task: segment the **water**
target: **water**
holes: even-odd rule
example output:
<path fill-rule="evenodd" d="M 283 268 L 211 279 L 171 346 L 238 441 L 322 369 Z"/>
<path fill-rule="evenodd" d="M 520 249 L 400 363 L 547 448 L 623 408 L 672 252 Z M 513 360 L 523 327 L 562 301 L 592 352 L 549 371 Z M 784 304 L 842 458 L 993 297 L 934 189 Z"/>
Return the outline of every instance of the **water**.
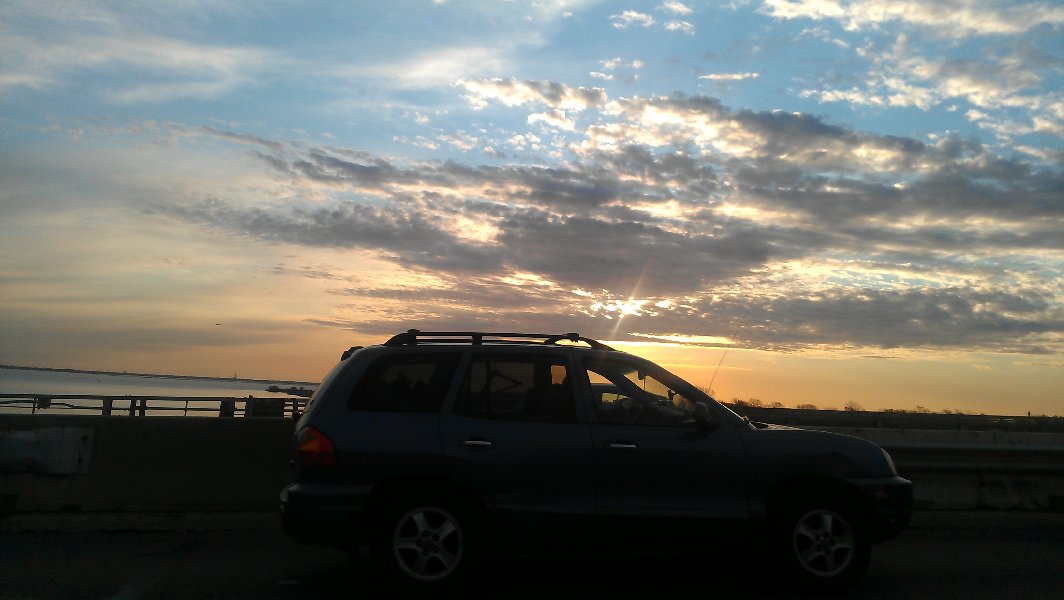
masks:
<path fill-rule="evenodd" d="M 234 379 L 197 379 L 129 374 L 107 374 L 47 371 L 0 367 L 0 394 L 51 395 L 138 396 L 201 397 L 247 398 L 288 398 L 290 394 L 268 392 L 267 388 L 273 385 L 283 389 L 294 387 L 313 389 L 317 384 L 285 381 L 257 381 Z M 85 400 L 56 400 L 79 406 L 94 406 L 96 410 L 67 409 L 57 406 L 42 411 L 48 414 L 100 414 L 101 401 Z M 151 401 L 149 405 L 149 414 L 183 414 L 183 412 L 169 411 L 165 413 L 150 410 L 152 406 L 180 407 L 186 404 Z M 188 403 L 194 407 L 211 408 L 210 413 L 217 414 L 218 402 L 193 402 Z M 28 408 L 17 408 L 13 404 L 0 405 L 0 412 L 27 412 Z M 114 406 L 116 415 L 125 412 L 130 404 L 126 401 L 116 400 Z M 243 402 L 237 408 L 243 409 Z"/>

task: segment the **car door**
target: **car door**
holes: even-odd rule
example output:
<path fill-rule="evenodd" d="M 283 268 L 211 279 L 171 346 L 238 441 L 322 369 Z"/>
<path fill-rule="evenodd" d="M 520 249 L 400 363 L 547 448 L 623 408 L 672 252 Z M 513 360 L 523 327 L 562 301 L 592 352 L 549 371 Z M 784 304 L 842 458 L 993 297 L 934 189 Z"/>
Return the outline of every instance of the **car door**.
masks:
<path fill-rule="evenodd" d="M 445 411 L 441 426 L 445 459 L 455 477 L 473 487 L 488 503 L 504 541 L 522 543 L 574 541 L 593 537 L 595 525 L 593 453 L 588 423 L 576 398 L 574 379 L 570 375 L 569 352 L 535 353 L 517 350 L 473 352 L 463 366 L 462 380 L 449 411 Z"/>
<path fill-rule="evenodd" d="M 748 518 L 744 446 L 729 421 L 716 420 L 715 427 L 697 421 L 694 404 L 700 397 L 690 385 L 646 360 L 614 357 L 582 362 L 581 388 L 593 411 L 591 428 L 595 454 L 596 500 L 600 536 L 611 544 L 733 537 Z M 714 403 L 706 407 L 711 411 L 720 408 Z"/>

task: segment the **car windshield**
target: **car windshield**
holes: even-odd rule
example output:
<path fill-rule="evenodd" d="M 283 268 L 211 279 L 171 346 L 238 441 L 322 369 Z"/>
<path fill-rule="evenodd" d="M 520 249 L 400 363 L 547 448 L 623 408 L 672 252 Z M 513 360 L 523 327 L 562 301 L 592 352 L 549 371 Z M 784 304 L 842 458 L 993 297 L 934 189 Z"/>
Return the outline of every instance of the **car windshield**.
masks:
<path fill-rule="evenodd" d="M 695 403 L 707 401 L 690 386 L 680 379 L 653 365 L 621 360 L 602 360 L 589 365 L 587 370 L 599 417 L 607 422 L 621 422 L 639 424 L 682 424 L 694 420 Z"/>

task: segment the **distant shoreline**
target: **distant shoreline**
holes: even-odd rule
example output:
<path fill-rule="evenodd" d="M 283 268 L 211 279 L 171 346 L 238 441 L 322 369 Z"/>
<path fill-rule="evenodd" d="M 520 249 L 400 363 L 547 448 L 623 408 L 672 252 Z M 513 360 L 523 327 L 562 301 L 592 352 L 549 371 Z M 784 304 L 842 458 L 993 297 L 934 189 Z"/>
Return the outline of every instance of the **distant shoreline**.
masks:
<path fill-rule="evenodd" d="M 185 375 L 159 374 L 127 372 L 120 372 L 97 370 L 84 370 L 65 368 L 33 367 L 0 364 L 0 369 L 63 373 L 120 376 L 129 376 L 145 378 L 205 381 L 243 382 L 261 384 L 287 384 L 316 386 L 319 382 L 310 382 L 280 379 L 263 379 L 231 378 Z"/>

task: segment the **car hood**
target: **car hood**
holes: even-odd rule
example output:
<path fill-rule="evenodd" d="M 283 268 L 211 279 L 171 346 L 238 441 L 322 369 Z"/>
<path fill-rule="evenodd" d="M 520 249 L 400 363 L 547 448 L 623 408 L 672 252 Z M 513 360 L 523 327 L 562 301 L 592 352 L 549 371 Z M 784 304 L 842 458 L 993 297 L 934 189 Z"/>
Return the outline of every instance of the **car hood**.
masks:
<path fill-rule="evenodd" d="M 831 432 L 776 425 L 757 424 L 746 431 L 742 437 L 749 459 L 763 469 L 848 477 L 880 477 L 893 475 L 882 450 L 877 444 L 857 437 Z"/>

